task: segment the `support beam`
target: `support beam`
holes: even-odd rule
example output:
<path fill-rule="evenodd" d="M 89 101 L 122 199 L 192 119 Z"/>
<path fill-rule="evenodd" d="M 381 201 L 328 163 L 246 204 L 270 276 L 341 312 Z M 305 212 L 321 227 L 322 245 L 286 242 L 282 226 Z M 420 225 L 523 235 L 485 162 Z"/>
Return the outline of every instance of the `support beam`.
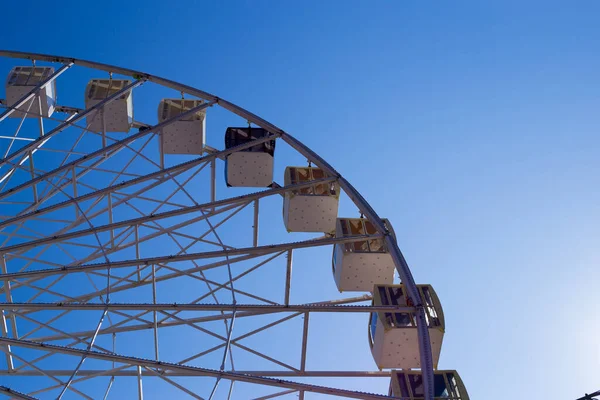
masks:
<path fill-rule="evenodd" d="M 287 253 L 286 268 L 286 278 L 284 298 L 284 304 L 288 305 L 290 300 L 291 285 L 292 273 L 293 250 L 289 249 Z"/>
<path fill-rule="evenodd" d="M 151 360 L 112 353 L 106 353 L 90 350 L 83 350 L 67 347 L 16 339 L 6 338 L 0 338 L 0 344 L 5 345 L 12 345 L 16 347 L 29 349 L 83 357 L 100 360 L 109 361 L 169 371 L 178 371 L 195 373 L 198 376 L 205 376 L 268 386 L 279 387 L 329 395 L 341 396 L 349 398 L 368 400 L 376 400 L 387 399 L 390 397 L 383 395 L 366 393 L 321 386 L 259 376 L 254 376 L 237 372 L 232 372 L 220 371 L 211 369 Z"/>
<path fill-rule="evenodd" d="M 5 295 L 8 304 L 12 303 L 12 297 L 11 284 L 9 280 L 3 280 L 3 285 L 2 290 Z M 16 318 L 14 315 L 10 315 L 9 318 L 11 323 L 12 333 L 12 337 L 18 337 L 18 333 L 17 329 Z M 0 271 L 3 275 L 7 273 L 7 265 L 5 255 L 0 253 Z M 2 311 L 2 332 L 4 336 L 8 337 L 8 329 L 6 321 L 6 314 Z M 12 353 L 7 353 L 7 366 L 10 371 L 14 368 L 14 363 Z M 10 352 L 10 345 L 6 347 Z"/>
<path fill-rule="evenodd" d="M 245 248 L 212 251 L 210 252 L 191 253 L 175 255 L 169 255 L 136 259 L 108 262 L 110 263 L 101 263 L 67 266 L 61 268 L 5 273 L 0 274 L 0 280 L 8 281 L 12 281 L 23 278 L 37 278 L 60 274 L 76 272 L 86 272 L 111 268 L 119 268 L 137 266 L 143 265 L 148 266 L 155 263 L 175 262 L 223 257 L 229 257 L 237 255 L 250 255 L 261 256 L 292 249 L 298 249 L 347 243 L 376 239 L 381 238 L 383 235 L 377 234 L 375 235 L 361 235 L 336 238 L 329 238 L 273 245 Z M 0 293 L 5 291 L 1 288 Z M 201 270 L 204 268 L 200 268 L 196 270 Z"/>
<path fill-rule="evenodd" d="M 256 247 L 258 246 L 259 234 L 259 199 L 254 200 L 254 209 L 253 230 L 253 246 Z"/>
<path fill-rule="evenodd" d="M 6 315 L 4 311 L 3 309 L 0 315 L 1 316 L 0 325 L 0 332 L 4 337 L 8 337 L 8 328 L 6 320 Z M 6 346 L 4 353 L 5 352 L 7 368 L 8 371 L 12 371 L 14 367 L 14 366 L 11 354 L 11 350 L 10 346 Z"/>
<path fill-rule="evenodd" d="M 417 308 L 411 307 L 388 305 L 352 305 L 320 304 L 278 305 L 243 304 L 202 304 L 152 303 L 112 303 L 108 304 L 98 303 L 74 303 L 0 303 L 0 310 L 7 312 L 22 310 L 39 311 L 62 310 L 71 310 L 88 311 L 93 310 L 124 311 L 148 311 L 152 312 L 169 311 L 189 311 L 226 312 L 243 311 L 263 313 L 313 312 L 324 313 L 332 312 L 337 313 L 360 313 L 383 312 L 414 313 Z"/>
<path fill-rule="evenodd" d="M 153 322 L 141 320 L 139 317 L 146 314 L 150 311 L 142 311 L 142 312 L 127 319 L 116 325 L 110 326 L 98 333 L 102 335 L 153 329 Z M 165 313 L 167 317 L 159 322 L 161 328 L 173 327 L 182 325 L 199 324 L 214 321 L 220 321 L 229 319 L 233 317 L 233 313 L 222 313 L 205 316 L 189 318 L 185 319 L 177 318 L 170 320 L 171 315 Z M 80 331 L 76 332 L 71 332 L 66 336 L 62 334 L 35 338 L 38 341 L 47 341 L 62 340 L 66 338 L 79 337 L 87 338 L 93 335 L 95 331 Z M 335 305 L 348 304 L 372 300 L 370 296 L 366 295 L 358 297 L 314 303 L 311 305 Z M 269 312 L 251 311 L 238 311 L 236 314 L 236 319 L 245 318 L 250 318 L 254 316 L 267 314 Z M 134 319 L 142 322 L 135 325 L 130 324 L 122 326 L 119 325 L 125 324 Z M 290 314 L 293 316 L 300 314 Z"/>
<path fill-rule="evenodd" d="M 0 393 L 6 394 L 12 398 L 14 398 L 24 400 L 37 400 L 37 398 L 33 397 L 9 388 L 5 386 L 0 386 Z"/>
<path fill-rule="evenodd" d="M 158 329 L 157 312 L 155 309 L 153 312 L 153 328 L 154 340 L 155 360 L 159 361 L 159 350 L 158 333 Z M 156 266 L 154 263 L 152 266 L 152 290 L 153 306 L 154 304 L 156 307 L 157 301 L 156 278 Z"/>
<path fill-rule="evenodd" d="M 309 318 L 310 314 L 307 312 L 304 313 L 303 329 L 302 338 L 301 359 L 300 370 L 305 372 L 306 366 L 307 350 L 308 340 Z"/>
<path fill-rule="evenodd" d="M 253 376 L 274 377 L 296 377 L 319 378 L 391 378 L 391 370 L 371 371 L 332 371 L 334 370 L 327 371 L 315 370 L 298 372 L 289 370 L 235 370 L 236 373 Z M 95 369 L 85 370 L 79 370 L 78 377 L 99 376 L 132 377 L 138 377 L 137 369 L 125 369 L 125 367 L 121 367 L 116 370 L 99 370 Z M 200 376 L 192 371 L 175 371 L 163 370 L 160 374 L 164 376 L 181 377 Z M 38 371 L 29 369 L 15 372 L 10 374 L 10 376 L 31 377 L 46 376 Z M 53 376 L 70 376 L 73 370 L 65 370 L 56 369 L 43 371 Z M 7 376 L 9 373 L 5 370 L 0 370 L 0 376 Z"/>
<path fill-rule="evenodd" d="M 287 390 L 281 391 L 279 392 L 264 396 L 259 397 L 254 399 L 255 400 L 266 400 L 276 398 L 289 394 L 295 393 L 296 391 L 297 390 L 289 389 Z"/>
<path fill-rule="evenodd" d="M 143 400 L 143 394 L 142 375 L 142 370 L 140 365 L 138 365 L 137 368 L 137 374 L 138 380 L 137 378 L 138 388 L 138 398 L 139 400 Z"/>

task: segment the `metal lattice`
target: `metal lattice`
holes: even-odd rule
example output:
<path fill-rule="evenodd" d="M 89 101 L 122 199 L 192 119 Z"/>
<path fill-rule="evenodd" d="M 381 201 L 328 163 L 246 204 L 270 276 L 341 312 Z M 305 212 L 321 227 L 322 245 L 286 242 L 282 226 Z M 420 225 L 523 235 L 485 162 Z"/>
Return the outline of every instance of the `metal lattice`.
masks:
<path fill-rule="evenodd" d="M 409 268 L 384 223 L 355 189 L 324 160 L 286 132 L 236 105 L 191 87 L 135 71 L 87 61 L 41 55 L 0 51 L 0 71 L 35 60 L 36 66 L 53 66 L 56 70 L 12 105 L 3 99 L 0 117 L 0 265 L 1 287 L 0 393 L 12 398 L 184 398 L 292 398 L 327 395 L 364 399 L 387 399 L 390 372 L 377 370 L 372 362 L 361 370 L 328 356 L 327 347 L 337 343 L 343 351 L 368 353 L 366 330 L 369 313 L 382 310 L 414 312 L 417 317 L 427 399 L 433 399 L 431 351 L 425 317 Z M 378 229 L 376 234 L 338 238 L 331 235 L 288 234 L 281 224 L 281 200 L 284 193 L 313 185 L 304 183 L 282 186 L 276 183 L 260 191 L 225 187 L 222 177 L 225 156 L 274 139 L 279 142 L 275 169 L 282 173 L 285 165 L 309 161 L 327 173 L 318 183 L 338 183 L 355 213 L 362 213 Z M 370 294 L 350 296 L 338 294 L 331 280 L 331 245 L 367 239 L 384 239 L 395 261 L 397 270 L 413 301 L 411 307 L 372 306 Z M 161 151 L 160 131 L 173 123 L 201 111 L 216 121 L 208 134 L 203 154 L 172 156 Z M 122 99 L 122 95 L 133 90 L 135 115 L 128 133 L 109 133 L 89 129 L 91 121 L 104 118 L 98 110 Z M 240 125 L 247 121 L 270 132 L 266 137 L 228 149 L 217 147 L 228 124 Z M 156 108 L 165 92 L 204 100 L 178 116 L 156 123 Z M 130 79 L 90 108 L 84 107 L 84 86 L 89 79 Z M 46 117 L 37 93 L 54 84 L 59 97 L 54 114 Z M 7 118 L 16 111 L 29 118 Z"/>

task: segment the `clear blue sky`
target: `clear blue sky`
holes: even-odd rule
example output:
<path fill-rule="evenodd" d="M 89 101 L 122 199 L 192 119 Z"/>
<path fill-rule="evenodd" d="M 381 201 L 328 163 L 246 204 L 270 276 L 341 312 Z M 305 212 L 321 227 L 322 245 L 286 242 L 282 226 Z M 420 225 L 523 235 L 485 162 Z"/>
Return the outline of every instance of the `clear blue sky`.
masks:
<path fill-rule="evenodd" d="M 139 69 L 196 86 L 242 105 L 292 133 L 326 158 L 363 193 L 380 215 L 390 219 L 417 281 L 434 285 L 445 307 L 447 330 L 440 367 L 459 369 L 473 400 L 518 398 L 571 399 L 600 388 L 600 317 L 598 300 L 600 219 L 600 111 L 600 2 L 596 1 L 480 1 L 436 2 L 435 6 L 413 1 L 272 1 L 170 2 L 150 0 L 142 2 L 108 1 L 90 3 L 73 1 L 50 2 L 31 1 L 3 7 L 1 47 L 26 51 L 62 54 Z"/>

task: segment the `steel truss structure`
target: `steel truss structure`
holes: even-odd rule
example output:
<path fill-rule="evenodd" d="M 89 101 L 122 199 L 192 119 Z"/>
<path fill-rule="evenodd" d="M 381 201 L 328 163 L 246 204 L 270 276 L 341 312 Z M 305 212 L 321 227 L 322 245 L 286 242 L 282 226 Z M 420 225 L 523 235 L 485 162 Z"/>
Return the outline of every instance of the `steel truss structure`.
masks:
<path fill-rule="evenodd" d="M 189 397 L 199 399 L 228 398 L 307 398 L 315 394 L 360 399 L 387 399 L 387 387 L 379 394 L 357 391 L 359 379 L 389 379 L 390 371 L 349 369 L 328 359 L 322 347 L 310 348 L 324 332 L 342 339 L 346 332 L 344 315 L 356 317 L 366 333 L 367 314 L 376 311 L 412 312 L 417 316 L 426 399 L 433 400 L 433 368 L 424 311 L 412 274 L 396 242 L 379 217 L 357 190 L 322 158 L 284 130 L 232 103 L 192 87 L 137 71 L 71 58 L 0 50 L 0 60 L 54 66 L 56 71 L 13 105 L 1 100 L 0 130 L 0 309 L 1 395 L 19 399 L 52 398 L 116 398 Z M 218 174 L 227 155 L 274 138 L 289 145 L 288 151 L 326 171 L 324 182 L 337 182 L 358 210 L 375 225 L 378 234 L 338 238 L 330 236 L 286 236 L 281 225 L 281 209 L 273 210 L 285 193 L 310 184 L 279 185 L 253 192 L 225 188 Z M 340 296 L 331 284 L 304 277 L 297 286 L 292 278 L 307 273 L 331 275 L 330 259 L 323 259 L 323 251 L 335 244 L 367 239 L 384 238 L 400 276 L 414 307 L 371 306 L 371 295 Z M 161 129 L 194 112 L 222 107 L 230 116 L 266 129 L 271 136 L 226 150 L 208 146 L 200 156 L 172 157 L 162 153 L 158 136 Z M 86 119 L 130 90 L 135 94 L 151 85 L 205 102 L 177 117 L 159 123 L 136 120 L 128 134 L 89 131 Z M 91 108 L 81 107 L 69 92 L 83 93 L 83 86 L 67 77 L 79 68 L 82 72 L 74 77 L 123 76 L 132 78 L 131 83 Z M 51 117 L 43 117 L 39 104 L 31 101 L 41 89 L 58 81 L 59 99 L 66 98 Z M 13 112 L 30 102 L 29 118 L 9 118 Z M 366 339 L 359 343 L 338 343 L 351 353 L 356 347 L 368 347 Z M 220 137 L 224 129 L 207 133 Z"/>

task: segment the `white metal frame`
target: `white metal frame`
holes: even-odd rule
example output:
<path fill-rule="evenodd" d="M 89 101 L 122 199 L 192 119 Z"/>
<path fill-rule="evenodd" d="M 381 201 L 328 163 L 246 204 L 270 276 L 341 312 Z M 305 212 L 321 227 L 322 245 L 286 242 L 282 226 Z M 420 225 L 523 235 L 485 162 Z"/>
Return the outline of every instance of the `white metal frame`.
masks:
<path fill-rule="evenodd" d="M 229 382 L 228 398 L 232 396 L 235 381 L 282 388 L 263 399 L 309 392 L 363 399 L 380 399 L 389 397 L 280 379 L 300 377 L 390 377 L 389 371 L 308 371 L 306 365 L 311 313 L 367 313 L 384 310 L 414 312 L 417 317 L 426 399 L 433 400 L 433 368 L 424 308 L 410 270 L 396 242 L 379 217 L 357 190 L 321 157 L 285 131 L 233 103 L 186 85 L 137 71 L 84 60 L 22 52 L 0 51 L 0 56 L 63 64 L 55 73 L 12 106 L 0 101 L 0 122 L 74 65 L 135 78 L 131 84 L 88 110 L 57 104 L 56 112 L 68 113 L 65 119 L 46 118 L 56 126 L 45 132 L 42 117 L 33 110 L 28 112 L 39 117 L 39 133 L 36 138 L 20 136 L 23 120 L 13 135 L 0 137 L 11 142 L 0 163 L 0 273 L 1 289 L 0 352 L 4 353 L 6 368 L 0 370 L 0 376 L 46 377 L 50 383 L 27 394 L 0 385 L 0 392 L 14 398 L 31 399 L 51 391 L 91 398 L 76 386 L 94 378 L 111 377 L 103 397 L 108 398 L 115 377 L 137 377 L 138 397 L 143 398 L 143 380 L 154 377 L 197 399 L 200 394 L 173 379 L 179 377 L 199 376 L 217 378 L 209 398 L 213 398 L 221 381 Z M 328 237 L 271 245 L 259 245 L 259 203 L 264 198 L 314 184 L 279 186 L 235 197 L 217 197 L 215 165 L 229 154 L 274 138 L 281 139 L 329 175 L 323 182 L 337 182 L 354 204 L 377 228 L 377 235 L 339 238 Z M 414 307 L 372 306 L 366 296 L 304 304 L 290 304 L 293 253 L 297 250 L 374 238 L 384 238 Z M 222 151 L 208 148 L 206 155 L 165 167 L 163 154 L 148 155 L 147 151 L 160 129 L 188 115 L 217 105 L 270 132 L 270 137 Z M 112 138 L 104 132 L 91 132 L 80 124 L 90 113 L 145 83 L 154 83 L 207 101 L 200 106 L 154 126 L 135 122 L 140 132 Z M 301 337 L 301 357 L 299 367 L 287 364 L 239 342 L 243 339 L 294 318 L 303 318 Z M 186 326 L 222 341 L 218 345 L 174 363 L 161 360 L 159 335 L 165 328 Z M 286 257 L 283 301 L 275 301 L 236 287 L 240 279 L 276 259 Z M 252 205 L 252 246 L 236 248 L 225 243 L 219 235 L 219 226 Z M 183 278 L 204 284 L 207 291 L 190 303 L 162 303 L 157 300 L 157 284 Z M 149 330 L 153 331 L 153 360 L 116 353 L 114 337 L 119 334 Z M 227 362 L 234 366 L 233 349 L 241 349 L 280 366 L 283 370 L 227 370 Z M 207 202 L 197 203 L 188 186 L 208 165 L 210 197 Z M 234 321 L 271 314 L 282 318 L 235 337 Z M 141 248 L 157 238 L 167 238 L 179 251 L 174 254 L 143 256 Z M 99 316 L 93 326 L 83 331 L 60 322 L 84 311 Z M 83 293 L 67 293 L 59 287 L 76 275 L 84 277 L 94 289 Z M 111 301 L 113 297 L 150 287 L 152 300 L 137 303 Z M 191 361 L 223 350 L 220 368 L 215 369 L 192 366 Z M 45 144 L 64 131 L 77 132 L 66 149 L 51 149 Z M 63 153 L 62 162 L 50 169 L 42 169 L 37 161 L 45 151 Z M 67 357 L 78 361 L 73 368 L 46 368 L 42 362 L 50 357 Z M 101 145 L 92 151 L 80 152 L 77 144 L 89 139 L 101 139 Z M 82 368 L 86 359 L 105 361 L 113 367 L 102 370 Z M 148 193 L 167 182 L 176 188 L 159 199 Z M 226 334 L 222 335 L 200 325 L 223 320 Z M 228 271 L 228 278 L 222 283 L 206 275 L 216 269 Z M 86 178 L 99 173 L 110 178 L 109 184 L 95 185 Z M 72 262 L 54 262 L 50 252 L 59 252 Z M 58 224 L 51 235 L 39 229 L 40 224 Z M 192 236 L 186 229 L 204 224 L 205 230 Z M 252 268 L 240 273 L 237 263 L 254 262 Z M 142 161 L 149 167 L 141 173 L 130 166 Z M 226 304 L 217 297 L 227 291 L 233 300 Z M 126 206 L 132 216 L 124 218 L 116 212 Z M 213 246 L 211 251 L 192 251 L 198 245 Z M 237 302 L 236 296 L 254 300 L 256 304 Z M 112 259 L 129 251 L 130 258 Z M 113 336 L 112 349 L 103 339 Z M 19 209 L 4 214 L 4 206 Z M 28 178 L 18 177 L 27 172 Z"/>

